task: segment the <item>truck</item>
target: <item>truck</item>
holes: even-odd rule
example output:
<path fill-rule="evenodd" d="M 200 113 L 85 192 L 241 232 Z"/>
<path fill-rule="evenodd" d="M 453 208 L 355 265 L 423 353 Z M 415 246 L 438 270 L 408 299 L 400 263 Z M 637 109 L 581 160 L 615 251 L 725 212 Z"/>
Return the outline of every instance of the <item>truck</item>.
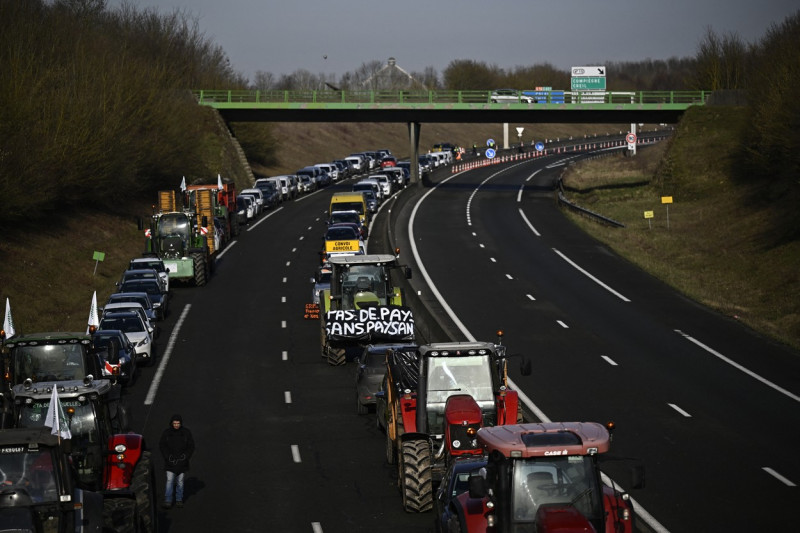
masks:
<path fill-rule="evenodd" d="M 470 533 L 531 531 L 568 533 L 579 532 L 630 533 L 634 530 L 634 509 L 630 496 L 611 483 L 604 483 L 599 466 L 599 458 L 610 450 L 612 424 L 604 425 L 593 422 L 546 422 L 480 428 L 477 433 L 477 441 L 487 457 L 487 464 L 480 472 L 469 477 L 469 490 L 450 500 L 447 531 Z M 643 477 L 636 477 L 634 488 L 643 486 Z"/>
<path fill-rule="evenodd" d="M 327 262 L 331 270 L 331 286 L 320 291 L 320 307 L 319 312 L 321 353 L 330 365 L 342 365 L 358 356 L 367 344 L 378 342 L 409 342 L 414 340 L 414 319 L 411 309 L 403 305 L 403 291 L 393 283 L 393 277 L 400 273 L 408 280 L 411 276 L 411 268 L 399 263 L 399 250 L 395 250 L 395 254 L 349 255 L 330 257 Z"/>
<path fill-rule="evenodd" d="M 452 460 L 483 454 L 475 439 L 481 427 L 519 423 L 523 419 L 517 392 L 508 388 L 508 357 L 505 346 L 498 342 L 467 341 L 436 343 L 418 346 L 415 351 L 393 351 L 387 354 L 386 384 L 378 399 L 385 405 L 384 409 L 376 408 L 376 415 L 385 417 L 377 422 L 386 429 L 386 459 L 391 464 L 397 464 L 399 482 L 404 509 L 410 512 L 427 512 L 433 507 L 433 493 Z M 525 375 L 530 373 L 529 361 L 519 369 Z M 501 342 L 503 332 L 497 332 Z"/>
<path fill-rule="evenodd" d="M 197 286 L 204 286 L 215 269 L 218 252 L 214 238 L 216 229 L 213 222 L 215 199 L 213 190 L 198 190 L 184 195 L 183 208 L 178 209 L 175 190 L 158 192 L 158 204 L 154 205 L 150 228 L 145 231 L 145 254 L 155 254 L 162 259 L 171 279 L 193 282 Z M 143 223 L 140 219 L 139 225 L 142 230 Z M 190 197 L 194 199 L 190 205 Z"/>
<path fill-rule="evenodd" d="M 128 411 L 121 399 L 121 387 L 105 379 L 96 380 L 90 375 L 81 380 L 33 383 L 30 379 L 12 388 L 15 427 L 34 430 L 44 426 L 52 399 L 55 394 L 66 417 L 65 428 L 69 430 L 69 463 L 77 486 L 85 490 L 101 493 L 103 497 L 104 519 L 106 526 L 119 532 L 128 531 L 154 532 L 157 528 L 155 481 L 151 456 L 145 445 L 143 436 L 130 431 Z"/>

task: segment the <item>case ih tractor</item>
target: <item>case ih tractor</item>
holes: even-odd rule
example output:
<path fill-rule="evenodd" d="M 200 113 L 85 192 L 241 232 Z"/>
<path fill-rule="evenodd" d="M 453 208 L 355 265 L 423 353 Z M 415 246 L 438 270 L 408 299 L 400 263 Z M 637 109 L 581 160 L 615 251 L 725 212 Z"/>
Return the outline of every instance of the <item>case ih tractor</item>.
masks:
<path fill-rule="evenodd" d="M 397 463 L 399 482 L 405 510 L 412 512 L 425 512 L 432 508 L 434 487 L 441 479 L 450 462 L 461 456 L 479 455 L 484 453 L 475 440 L 478 429 L 484 426 L 515 424 L 521 419 L 517 392 L 507 389 L 507 358 L 505 345 L 485 342 L 454 342 L 423 345 L 413 352 L 391 352 L 387 354 L 387 366 L 385 398 L 386 457 L 390 464 Z M 523 367 L 523 374 L 529 373 L 529 367 Z"/>
<path fill-rule="evenodd" d="M 184 198 L 184 210 L 178 210 L 174 191 L 159 191 L 159 206 L 155 206 L 151 221 L 151 226 L 146 233 L 145 254 L 154 253 L 163 260 L 165 267 L 169 269 L 169 278 L 185 281 L 192 281 L 198 286 L 203 286 L 214 271 L 217 252 L 214 236 L 216 230 L 213 222 L 214 214 L 214 192 L 210 190 L 198 190 L 193 193 L 196 208 L 189 208 L 188 198 Z"/>
<path fill-rule="evenodd" d="M 608 430 L 602 425 L 590 422 L 532 423 L 479 429 L 477 436 L 478 443 L 488 455 L 488 462 L 482 474 L 470 476 L 469 490 L 451 500 L 448 532 L 481 533 L 487 532 L 508 533 L 522 531 L 572 533 L 582 532 L 629 533 L 633 531 L 634 514 L 632 504 L 627 494 L 603 483 L 598 465 L 599 456 L 609 450 L 611 438 Z"/>
<path fill-rule="evenodd" d="M 128 432 L 128 416 L 120 401 L 120 387 L 112 385 L 108 380 L 93 380 L 90 375 L 81 381 L 47 382 L 34 383 L 30 380 L 13 387 L 12 394 L 16 427 L 36 430 L 44 425 L 53 392 L 53 387 L 57 387 L 59 400 L 64 410 L 71 435 L 68 444 L 69 465 L 77 487 L 102 494 L 105 526 L 119 532 L 153 532 L 157 529 L 155 483 L 150 452 L 145 450 L 143 436 Z"/>
<path fill-rule="evenodd" d="M 408 280 L 411 276 L 410 268 L 399 264 L 397 255 L 380 254 L 376 255 L 355 255 L 332 257 L 328 261 L 332 271 L 330 288 L 320 291 L 320 310 L 321 352 L 330 365 L 341 365 L 360 354 L 366 344 L 378 342 L 408 342 L 414 340 L 414 321 L 412 311 L 403 305 L 403 297 L 401 289 L 392 283 L 392 274 L 399 270 Z"/>

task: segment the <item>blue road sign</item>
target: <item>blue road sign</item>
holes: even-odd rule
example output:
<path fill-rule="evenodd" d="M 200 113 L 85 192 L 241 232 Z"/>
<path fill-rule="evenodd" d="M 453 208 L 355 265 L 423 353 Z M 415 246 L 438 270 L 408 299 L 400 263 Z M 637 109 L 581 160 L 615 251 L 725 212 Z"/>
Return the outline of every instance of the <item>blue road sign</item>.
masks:
<path fill-rule="evenodd" d="M 544 149 L 544 144 L 541 142 L 537 142 L 535 145 L 535 149 L 538 151 L 543 151 Z"/>
<path fill-rule="evenodd" d="M 495 142 L 492 138 L 488 139 L 487 138 L 486 145 L 490 147 L 494 145 L 495 143 Z"/>
<path fill-rule="evenodd" d="M 495 157 L 496 154 L 494 149 L 489 148 L 485 151 L 486 157 L 490 159 Z"/>

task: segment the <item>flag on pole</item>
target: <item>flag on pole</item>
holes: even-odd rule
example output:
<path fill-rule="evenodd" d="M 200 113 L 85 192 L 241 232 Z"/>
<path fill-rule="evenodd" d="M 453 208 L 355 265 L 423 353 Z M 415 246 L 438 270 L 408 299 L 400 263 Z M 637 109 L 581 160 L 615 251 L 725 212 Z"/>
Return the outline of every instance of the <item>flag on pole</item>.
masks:
<path fill-rule="evenodd" d="M 221 176 L 222 175 L 218 174 L 218 189 L 221 190 L 223 189 L 223 185 L 222 181 Z"/>
<path fill-rule="evenodd" d="M 96 290 L 93 295 L 90 310 L 88 321 L 86 334 L 89 335 L 91 326 L 95 326 L 96 330 L 99 326 L 99 321 L 97 303 Z"/>
<path fill-rule="evenodd" d="M 12 317 L 10 307 L 10 302 L 7 297 L 6 305 L 5 316 L 3 324 L 3 329 L 6 335 L 6 338 L 10 338 L 15 335 L 15 331 Z"/>
<path fill-rule="evenodd" d="M 44 426 L 52 428 L 51 434 L 59 436 L 62 439 L 71 439 L 71 433 L 69 428 L 69 424 L 58 396 L 57 387 L 54 383 L 50 404 L 47 413 Z"/>
<path fill-rule="evenodd" d="M 185 178 L 185 176 L 184 176 L 181 183 L 180 188 L 182 192 L 185 192 L 187 188 Z"/>

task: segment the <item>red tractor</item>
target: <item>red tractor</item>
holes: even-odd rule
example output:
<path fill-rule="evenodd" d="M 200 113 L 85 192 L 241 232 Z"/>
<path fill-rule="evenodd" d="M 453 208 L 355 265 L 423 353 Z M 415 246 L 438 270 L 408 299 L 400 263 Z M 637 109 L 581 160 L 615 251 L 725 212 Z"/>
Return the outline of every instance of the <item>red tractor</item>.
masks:
<path fill-rule="evenodd" d="M 565 423 L 532 423 L 484 428 L 478 431 L 477 441 L 487 456 L 487 464 L 480 474 L 469 477 L 469 490 L 452 499 L 448 506 L 447 532 L 482 533 L 508 533 L 522 531 L 573 533 L 581 532 L 630 533 L 634 530 L 634 515 L 632 502 L 626 493 L 603 483 L 598 465 L 599 456 L 609 451 L 611 438 L 608 428 L 600 424 L 589 422 L 569 422 Z"/>
<path fill-rule="evenodd" d="M 484 342 L 452 342 L 423 345 L 412 351 L 390 351 L 387 355 L 386 382 L 376 409 L 378 421 L 386 430 L 386 456 L 389 463 L 398 465 L 398 474 L 404 508 L 411 512 L 424 512 L 432 509 L 434 486 L 439 483 L 450 462 L 462 456 L 475 456 L 483 453 L 475 438 L 480 427 L 518 423 L 521 418 L 517 392 L 507 389 L 507 359 L 505 345 Z M 522 372 L 530 373 L 529 367 Z"/>

